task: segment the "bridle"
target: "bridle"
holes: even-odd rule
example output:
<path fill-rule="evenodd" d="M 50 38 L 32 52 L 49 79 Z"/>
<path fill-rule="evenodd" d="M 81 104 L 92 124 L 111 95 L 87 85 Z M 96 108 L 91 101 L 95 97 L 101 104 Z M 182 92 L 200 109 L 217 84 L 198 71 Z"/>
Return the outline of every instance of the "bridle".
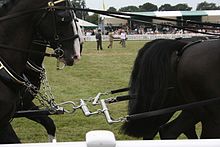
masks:
<path fill-rule="evenodd" d="M 14 47 L 8 45 L 0 44 L 1 49 L 5 49 L 13 51 L 31 53 L 44 55 L 44 56 L 60 58 L 64 55 L 64 51 L 62 48 L 62 42 L 64 42 L 70 40 L 74 40 L 80 37 L 79 36 L 78 34 L 70 35 L 64 38 L 59 36 L 59 35 L 57 32 L 56 19 L 56 15 L 55 11 L 60 9 L 55 8 L 56 5 L 63 2 L 66 2 L 66 7 L 69 2 L 70 4 L 69 0 L 58 0 L 56 1 L 52 1 L 48 2 L 48 6 L 40 8 L 29 10 L 24 11 L 13 14 L 8 15 L 1 17 L 0 18 L 0 22 L 6 21 L 11 19 L 23 16 L 34 12 L 45 11 L 41 16 L 37 23 L 36 22 L 37 25 L 36 26 L 40 25 L 40 24 L 44 19 L 48 13 L 52 13 L 53 15 L 53 23 L 54 33 L 53 38 L 49 40 L 44 38 L 39 31 L 37 31 L 38 39 L 33 41 L 33 43 L 43 46 L 48 47 L 53 47 L 54 49 L 54 53 L 51 54 L 47 53 L 44 54 L 44 53 L 36 51 L 32 51 L 25 49 Z M 76 21 L 74 18 L 72 13 L 70 13 L 72 20 Z"/>
<path fill-rule="evenodd" d="M 62 43 L 66 41 L 73 40 L 73 41 L 78 38 L 79 38 L 79 36 L 76 32 L 76 35 L 73 30 L 73 35 L 68 35 L 62 34 L 66 37 L 61 37 L 58 33 L 58 31 L 56 23 L 57 19 L 56 14 L 56 8 L 53 7 L 59 3 L 66 2 L 66 6 L 68 6 L 69 1 L 63 0 L 59 0 L 52 2 L 53 1 L 48 2 L 47 12 L 46 10 L 41 16 L 38 22 L 37 22 L 35 27 L 38 28 L 41 24 L 42 22 L 49 13 L 53 14 L 52 15 L 52 20 L 53 26 L 52 24 L 54 34 L 52 39 L 50 40 L 45 39 L 41 34 L 39 30 L 37 30 L 38 39 L 39 38 L 41 39 L 39 40 L 34 40 L 34 43 L 37 43 L 41 45 L 46 46 L 49 44 L 49 48 L 50 47 L 54 48 L 54 53 L 59 56 L 57 56 L 58 59 L 62 58 L 64 54 L 64 50 L 62 48 Z M 71 17 L 72 19 L 70 20 L 74 20 L 74 22 L 76 21 L 74 17 L 74 14 L 70 13 L 71 11 L 69 13 Z M 65 21 L 65 17 L 61 18 L 61 21 Z"/>
<path fill-rule="evenodd" d="M 73 29 L 71 35 L 67 34 L 64 34 L 62 35 L 66 37 L 62 37 L 58 34 L 58 30 L 56 25 L 57 19 L 56 8 L 53 8 L 58 4 L 64 2 L 66 2 L 65 7 L 69 6 L 72 4 L 68 1 L 64 0 L 59 0 L 52 2 L 53 1 L 48 2 L 48 6 L 47 11 L 44 12 L 41 16 L 35 27 L 38 28 L 47 15 L 50 13 L 52 17 L 52 27 L 54 34 L 53 33 L 53 38 L 50 40 L 45 39 L 41 34 L 39 30 L 37 30 L 37 35 L 39 39 L 34 41 L 34 43 L 37 43 L 44 46 L 50 45 L 48 46 L 54 49 L 54 54 L 58 55 L 57 56 L 57 70 L 63 69 L 65 66 L 65 64 L 59 64 L 63 61 L 61 60 L 64 54 L 64 50 L 62 48 L 62 43 L 66 41 L 72 40 L 74 45 L 76 39 L 80 39 L 78 33 L 77 34 L 78 28 L 74 28 L 75 27 L 77 27 L 76 24 L 77 19 L 76 18 L 74 13 L 72 10 L 68 10 L 71 12 L 68 12 L 73 21 L 74 22 L 70 21 L 76 26 L 73 26 Z M 65 17 L 62 17 L 60 21 L 65 22 Z M 66 11 L 65 9 L 64 11 Z M 75 49 L 75 46 L 74 47 Z"/>

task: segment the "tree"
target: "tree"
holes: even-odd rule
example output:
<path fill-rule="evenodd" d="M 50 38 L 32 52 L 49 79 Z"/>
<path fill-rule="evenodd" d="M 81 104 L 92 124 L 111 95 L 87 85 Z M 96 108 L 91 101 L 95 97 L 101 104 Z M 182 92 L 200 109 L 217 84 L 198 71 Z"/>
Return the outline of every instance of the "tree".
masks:
<path fill-rule="evenodd" d="M 157 5 L 155 5 L 151 3 L 146 3 L 144 4 L 139 6 L 139 11 L 157 11 L 158 9 Z"/>
<path fill-rule="evenodd" d="M 203 2 L 198 4 L 196 10 L 217 10 L 220 8 L 218 7 L 217 7 L 215 3 L 208 3 L 205 1 Z"/>
<path fill-rule="evenodd" d="M 117 12 L 117 9 L 113 7 L 109 7 L 107 11 L 116 12 Z"/>
<path fill-rule="evenodd" d="M 82 14 L 82 19 L 85 20 L 85 19 L 88 14 L 88 12 L 83 11 L 81 12 Z M 86 7 L 86 5 L 85 0 L 82 0 L 81 4 L 81 8 L 85 9 Z"/>
<path fill-rule="evenodd" d="M 123 7 L 118 10 L 121 12 L 138 12 L 139 11 L 138 7 L 134 6 L 125 6 L 127 7 Z"/>
<path fill-rule="evenodd" d="M 85 0 L 73 0 L 71 1 L 73 5 L 77 8 L 81 8 L 82 9 L 86 8 L 86 5 Z M 82 11 L 76 11 L 76 15 L 78 18 L 85 19 L 86 17 L 87 15 L 88 17 L 88 12 Z"/>
<path fill-rule="evenodd" d="M 159 8 L 159 11 L 172 11 L 173 9 L 173 7 L 169 4 L 164 4 L 163 6 L 162 4 Z"/>
<path fill-rule="evenodd" d="M 92 14 L 94 15 L 89 15 L 86 17 L 86 21 L 90 22 L 94 24 L 98 24 L 98 14 Z"/>
<path fill-rule="evenodd" d="M 173 5 L 173 10 L 176 11 L 189 11 L 193 8 L 191 7 L 190 7 L 186 4 L 178 4 L 174 6 Z"/>

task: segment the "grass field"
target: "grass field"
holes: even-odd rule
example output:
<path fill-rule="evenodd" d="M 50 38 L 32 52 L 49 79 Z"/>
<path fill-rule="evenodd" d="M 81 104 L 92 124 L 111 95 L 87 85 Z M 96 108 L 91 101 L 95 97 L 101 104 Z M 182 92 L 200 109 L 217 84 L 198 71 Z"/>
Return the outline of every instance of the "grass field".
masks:
<path fill-rule="evenodd" d="M 80 98 L 86 99 L 97 94 L 97 93 L 128 86 L 129 78 L 133 63 L 138 51 L 146 42 L 142 41 L 127 41 L 127 48 L 121 48 L 118 42 L 114 42 L 114 49 L 107 49 L 108 42 L 103 43 L 104 51 L 96 52 L 96 42 L 85 42 L 82 59 L 72 67 L 67 67 L 63 70 L 56 71 L 56 60 L 51 58 L 46 58 L 44 63 L 46 68 L 49 81 L 54 95 L 55 95 L 57 103 L 70 100 L 73 101 L 78 102 Z M 121 124 L 113 124 L 111 125 L 107 124 L 103 115 L 92 116 L 90 117 L 85 117 L 79 109 L 73 114 L 67 114 L 55 116 L 52 116 L 57 126 L 57 139 L 59 142 L 74 141 L 81 141 L 85 140 L 85 135 L 87 131 L 103 129 L 114 132 L 117 140 L 138 139 L 140 138 L 131 138 L 120 133 L 120 128 Z M 18 118 L 13 120 L 12 124 L 21 140 L 23 143 L 47 142 L 47 136 L 46 132 L 42 126 L 25 118 Z M 109 106 L 111 113 L 115 118 L 126 115 L 126 102 L 116 103 Z"/>

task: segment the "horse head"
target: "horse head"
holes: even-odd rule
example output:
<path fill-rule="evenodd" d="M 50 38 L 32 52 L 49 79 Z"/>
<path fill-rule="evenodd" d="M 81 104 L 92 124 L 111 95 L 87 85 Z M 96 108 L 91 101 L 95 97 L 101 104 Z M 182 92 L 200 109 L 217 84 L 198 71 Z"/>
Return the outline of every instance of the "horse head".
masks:
<path fill-rule="evenodd" d="M 65 6 L 71 6 L 69 0 L 59 0 L 55 1 L 48 1 L 48 5 L 44 12 L 43 13 L 39 13 L 37 19 L 38 19 L 36 25 L 35 24 L 36 29 L 36 33 L 44 40 L 48 42 L 49 42 L 49 46 L 53 48 L 55 53 L 60 61 L 64 62 L 65 65 L 72 66 L 74 62 L 74 60 L 76 60 L 80 58 L 80 46 L 79 35 L 77 26 L 75 22 L 76 20 L 74 11 L 65 9 Z"/>

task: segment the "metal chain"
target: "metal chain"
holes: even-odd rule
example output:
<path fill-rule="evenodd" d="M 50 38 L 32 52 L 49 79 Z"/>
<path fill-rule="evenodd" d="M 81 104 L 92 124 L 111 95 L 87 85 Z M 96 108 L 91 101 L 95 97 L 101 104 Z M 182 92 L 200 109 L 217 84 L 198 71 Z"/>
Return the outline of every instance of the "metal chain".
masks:
<path fill-rule="evenodd" d="M 109 92 L 99 93 L 94 97 L 91 97 L 87 99 L 82 99 L 78 100 L 79 104 L 78 105 L 74 102 L 72 101 L 68 101 L 61 103 L 57 104 L 55 101 L 54 95 L 52 93 L 51 86 L 50 86 L 48 81 L 46 72 L 44 67 L 43 67 L 40 73 L 41 87 L 40 89 L 32 84 L 28 82 L 26 84 L 27 89 L 39 102 L 41 106 L 41 107 L 45 107 L 49 109 L 50 110 L 52 114 L 57 112 L 61 110 L 62 111 L 66 113 L 74 113 L 77 109 L 81 109 L 85 116 L 89 116 L 94 115 L 104 114 L 108 123 L 110 124 L 115 123 L 125 122 L 127 121 L 127 117 L 121 117 L 117 119 L 112 119 L 108 110 L 106 103 L 107 103 L 114 101 L 115 103 L 115 98 L 101 99 L 101 96 L 110 94 Z M 93 106 L 96 105 L 101 105 L 102 108 L 100 109 L 94 110 L 96 111 L 91 112 L 87 106 L 86 102 L 88 102 L 92 104 Z M 65 109 L 64 110 L 64 106 L 68 106 L 67 105 L 71 106 L 71 110 Z"/>
<path fill-rule="evenodd" d="M 43 71 L 42 69 L 40 73 L 41 86 L 40 90 L 37 90 L 37 92 L 33 92 L 31 89 L 30 91 L 35 97 L 39 102 L 42 108 L 43 107 L 49 108 L 49 111 L 50 109 L 52 113 L 56 113 L 56 111 L 60 111 L 61 109 L 66 113 L 74 113 L 76 110 L 81 108 L 81 105 L 77 106 L 75 102 L 71 101 L 68 101 L 58 104 L 55 102 L 55 98 L 52 92 L 52 91 L 51 87 L 47 78 L 47 74 L 45 69 L 46 68 L 42 67 Z M 72 107 L 72 109 L 71 110 L 65 109 L 64 110 L 63 106 L 71 105 Z"/>
<path fill-rule="evenodd" d="M 48 108 L 51 112 L 52 113 L 60 110 L 60 109 L 59 105 L 58 107 L 54 100 L 54 96 L 51 91 L 52 91 L 47 78 L 45 69 L 43 66 L 42 69 L 40 71 L 40 75 L 39 79 L 41 80 L 41 89 L 40 89 L 34 85 L 29 82 L 26 82 L 25 85 L 27 87 L 26 90 L 27 91 L 31 94 L 39 101 L 40 105 L 39 107 L 44 107 Z"/>

